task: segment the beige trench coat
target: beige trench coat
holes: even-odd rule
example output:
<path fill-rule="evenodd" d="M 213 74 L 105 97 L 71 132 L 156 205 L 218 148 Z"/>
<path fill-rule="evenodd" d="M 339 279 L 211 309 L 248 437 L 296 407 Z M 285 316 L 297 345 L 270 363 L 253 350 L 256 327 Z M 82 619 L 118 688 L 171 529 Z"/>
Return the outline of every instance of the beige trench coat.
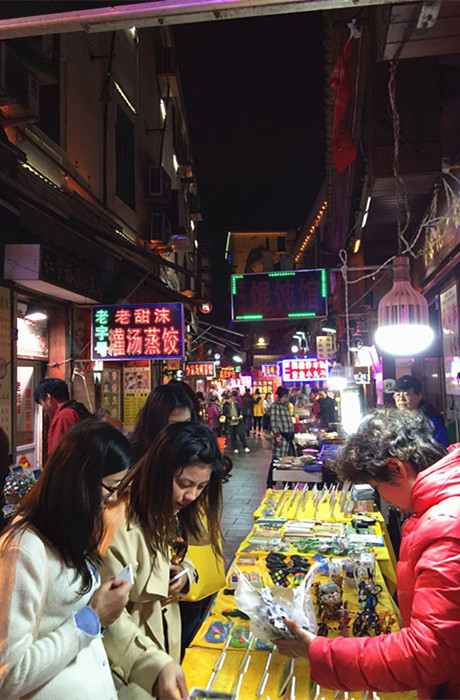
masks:
<path fill-rule="evenodd" d="M 108 628 L 104 636 L 104 644 L 114 673 L 128 683 L 135 683 L 150 693 L 157 677 L 165 665 L 173 661 L 180 662 L 181 622 L 178 602 L 162 605 L 162 600 L 168 595 L 170 560 L 159 553 L 153 565 L 152 555 L 139 525 L 127 523 L 127 503 L 121 503 L 106 510 L 106 529 L 100 551 L 104 559 L 99 569 L 103 581 L 111 575 L 116 575 L 130 562 L 133 567 L 134 583 L 127 606 L 118 620 Z M 195 573 L 192 563 L 185 559 L 182 565 L 188 570 L 189 586 L 194 581 Z"/>

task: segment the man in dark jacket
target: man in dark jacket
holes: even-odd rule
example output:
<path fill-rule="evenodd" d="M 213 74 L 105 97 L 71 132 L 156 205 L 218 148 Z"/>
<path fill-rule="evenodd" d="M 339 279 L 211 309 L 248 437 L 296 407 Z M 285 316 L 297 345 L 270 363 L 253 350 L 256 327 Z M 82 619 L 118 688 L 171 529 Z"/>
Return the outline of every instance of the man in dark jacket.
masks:
<path fill-rule="evenodd" d="M 45 413 L 50 420 L 47 442 L 47 455 L 50 456 L 63 436 L 76 424 L 85 418 L 92 416 L 84 405 L 76 401 L 70 401 L 69 393 L 67 385 L 62 379 L 54 378 L 48 378 L 41 381 L 35 389 L 34 394 L 35 402 L 41 405 Z"/>
<path fill-rule="evenodd" d="M 442 417 L 438 410 L 428 401 L 423 399 L 421 383 L 417 378 L 411 375 L 404 375 L 397 379 L 394 388 L 394 399 L 396 407 L 401 410 L 420 410 L 429 420 L 433 427 L 435 440 L 446 447 L 449 445 L 449 441 L 447 431 Z"/>
<path fill-rule="evenodd" d="M 245 393 L 242 398 L 242 408 L 243 422 L 246 436 L 249 436 L 251 432 L 253 421 L 253 411 L 255 400 L 251 393 L 249 388 L 246 388 Z"/>

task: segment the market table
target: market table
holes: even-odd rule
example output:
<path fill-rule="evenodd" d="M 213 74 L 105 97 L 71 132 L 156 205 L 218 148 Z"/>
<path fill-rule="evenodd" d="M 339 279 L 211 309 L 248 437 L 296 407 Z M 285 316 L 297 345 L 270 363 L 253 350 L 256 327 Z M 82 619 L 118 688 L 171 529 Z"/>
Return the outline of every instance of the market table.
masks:
<path fill-rule="evenodd" d="M 264 517 L 280 517 L 280 513 L 287 519 L 312 519 L 317 518 L 325 522 L 339 522 L 350 523 L 354 515 L 348 511 L 342 512 L 336 507 L 332 514 L 328 502 L 320 503 L 316 511 L 311 501 L 307 501 L 307 503 L 297 510 L 299 500 L 302 494 L 301 489 L 292 501 L 294 490 L 282 491 L 277 491 L 273 489 L 268 489 L 260 505 L 253 514 L 254 520 Z M 378 511 L 374 511 L 370 514 L 376 519 L 375 531 L 377 535 L 382 535 L 384 540 L 384 547 L 375 548 L 375 554 L 389 590 L 392 595 L 396 592 L 396 559 L 391 541 L 383 515 Z"/>
<path fill-rule="evenodd" d="M 322 482 L 322 470 L 314 471 L 307 471 L 300 468 L 286 468 L 274 467 L 272 477 L 274 482 L 291 483 L 318 483 Z"/>
<path fill-rule="evenodd" d="M 249 633 L 250 620 L 239 617 L 232 591 L 236 585 L 239 571 L 250 580 L 259 577 L 261 585 L 273 587 L 273 583 L 265 561 L 268 551 L 254 550 L 251 541 L 257 531 L 257 522 L 255 528 L 241 544 L 227 575 L 227 588 L 217 594 L 210 613 L 199 629 L 185 655 L 183 666 L 189 688 L 210 688 L 214 691 L 230 693 L 242 700 L 257 698 L 278 698 L 282 678 L 286 678 L 289 670 L 293 671 L 295 682 L 290 681 L 282 695 L 288 700 L 313 698 L 317 694 L 317 700 L 338 700 L 333 690 L 320 689 L 309 681 L 308 660 L 289 660 L 272 649 L 270 643 L 261 644 L 258 640 L 252 639 Z M 385 583 L 390 573 L 390 583 L 394 574 L 394 570 L 389 549 L 384 546 L 373 548 L 376 557 L 375 568 L 375 584 L 381 587 L 376 612 L 387 621 L 391 631 L 397 631 L 400 626 L 399 613 Z M 297 507 L 296 502 L 299 497 L 292 491 L 279 492 L 268 490 L 263 502 L 255 514 L 267 520 L 263 514 L 271 502 L 277 511 L 282 505 L 282 499 L 287 502 L 285 517 L 293 520 Z M 346 525 L 351 521 L 351 514 L 337 513 L 337 517 L 331 518 L 327 503 L 321 503 L 316 510 L 316 519 L 322 522 L 324 527 Z M 355 587 L 343 584 L 343 598 L 352 619 L 360 609 Z M 416 692 L 370 695 L 369 699 L 416 700 Z M 375 536 L 385 538 L 383 519 L 373 512 L 375 519 Z M 330 636 L 337 636 L 340 632 L 338 622 L 328 622 Z M 323 572 L 314 579 L 319 583 L 325 583 L 331 579 Z M 303 552 L 303 555 L 311 565 L 318 555 Z M 347 694 L 350 699 L 361 700 L 361 692 Z M 303 520 L 309 513 L 307 504 L 304 512 L 299 508 Z M 290 556 L 295 551 L 291 547 Z M 246 564 L 249 555 L 251 562 Z"/>

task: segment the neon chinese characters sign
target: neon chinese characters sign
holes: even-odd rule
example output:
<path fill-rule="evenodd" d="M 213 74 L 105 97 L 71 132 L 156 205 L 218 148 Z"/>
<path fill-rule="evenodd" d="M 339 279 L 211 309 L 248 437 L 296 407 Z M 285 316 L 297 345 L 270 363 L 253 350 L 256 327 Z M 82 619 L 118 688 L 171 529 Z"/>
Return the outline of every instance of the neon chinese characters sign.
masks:
<path fill-rule="evenodd" d="M 262 377 L 267 378 L 272 378 L 279 377 L 279 368 L 278 364 L 262 364 L 261 367 L 261 373 Z"/>
<path fill-rule="evenodd" d="M 283 382 L 302 382 L 325 381 L 328 377 L 328 361 L 324 359 L 308 358 L 294 358 L 292 359 L 285 359 L 281 361 L 281 374 Z"/>
<path fill-rule="evenodd" d="M 327 274 L 325 269 L 305 270 L 248 274 L 240 275 L 232 275 L 231 285 L 232 319 L 238 321 L 298 319 L 304 318 L 323 317 L 327 316 Z"/>
<path fill-rule="evenodd" d="M 91 356 L 93 360 L 173 359 L 182 358 L 184 354 L 183 311 L 183 304 L 153 304 L 149 305 L 92 307 L 92 349 Z"/>
<path fill-rule="evenodd" d="M 185 369 L 185 375 L 188 377 L 216 377 L 215 362 L 210 362 L 191 362 L 186 364 Z"/>

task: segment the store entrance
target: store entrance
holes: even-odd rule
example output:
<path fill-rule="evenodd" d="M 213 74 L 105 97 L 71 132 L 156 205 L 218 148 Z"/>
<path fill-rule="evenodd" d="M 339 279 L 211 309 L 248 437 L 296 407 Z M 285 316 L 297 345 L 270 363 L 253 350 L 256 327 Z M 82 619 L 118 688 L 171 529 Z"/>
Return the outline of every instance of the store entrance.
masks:
<path fill-rule="evenodd" d="M 25 459 L 33 469 L 42 467 L 42 414 L 42 409 L 34 400 L 34 391 L 44 374 L 44 368 L 43 363 L 26 360 L 19 360 L 17 370 L 17 413 L 16 436 L 16 462 L 23 462 L 27 466 Z"/>

